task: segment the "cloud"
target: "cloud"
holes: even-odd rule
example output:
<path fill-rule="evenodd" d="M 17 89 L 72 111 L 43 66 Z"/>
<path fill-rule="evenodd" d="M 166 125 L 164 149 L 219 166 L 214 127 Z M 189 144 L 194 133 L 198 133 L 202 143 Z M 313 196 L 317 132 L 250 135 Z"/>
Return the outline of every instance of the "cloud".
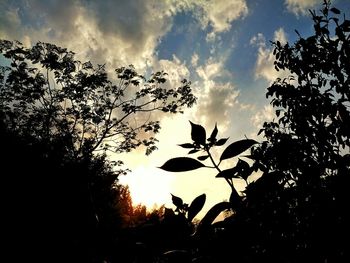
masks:
<path fill-rule="evenodd" d="M 256 114 L 252 116 L 251 121 L 256 128 L 257 130 L 261 129 L 264 122 L 267 122 L 272 121 L 275 116 L 275 112 L 272 106 L 269 104 L 270 105 L 265 105 L 260 111 L 256 112 Z"/>
<path fill-rule="evenodd" d="M 210 27 L 211 29 L 207 36 L 207 41 L 213 41 L 217 33 L 225 32 L 230 30 L 232 22 L 237 19 L 245 17 L 248 13 L 248 8 L 245 0 L 233 0 L 229 1 L 225 0 L 172 0 L 171 2 L 172 4 L 170 8 L 172 13 L 175 13 L 181 11 L 189 11 L 193 12 L 194 17 L 199 21 L 203 29 Z"/>
<path fill-rule="evenodd" d="M 258 47 L 258 52 L 256 64 L 255 69 L 255 78 L 262 78 L 266 79 L 270 83 L 276 80 L 277 77 L 283 78 L 289 75 L 289 71 L 276 71 L 274 67 L 275 56 L 273 54 L 273 47 L 267 47 L 265 37 L 260 33 L 259 33 L 250 40 L 250 44 Z M 287 38 L 283 28 L 280 28 L 274 32 L 274 41 L 279 41 L 283 44 L 287 43 Z"/>
<path fill-rule="evenodd" d="M 194 67 L 196 67 L 198 63 L 199 57 L 200 56 L 196 53 L 194 53 L 191 58 L 191 65 Z"/>
<path fill-rule="evenodd" d="M 226 78 L 231 79 L 232 77 L 229 71 L 226 70 L 224 66 L 224 59 L 210 57 L 204 64 L 197 67 L 196 72 L 200 78 L 194 85 L 194 87 L 197 92 L 198 100 L 199 102 L 195 116 L 202 124 L 208 127 L 214 126 L 216 122 L 221 126 L 221 130 L 225 130 L 228 126 L 230 121 L 230 112 L 238 103 L 237 99 L 239 92 L 232 83 L 225 80 Z"/>
<path fill-rule="evenodd" d="M 249 12 L 245 0 L 228 1 L 224 0 L 209 1 L 203 0 L 182 0 L 178 1 L 172 0 L 165 1 L 149 0 L 122 0 L 118 1 L 110 0 L 100 1 L 76 0 L 68 0 L 64 2 L 57 0 L 48 1 L 36 0 L 29 1 L 23 0 L 13 1 L 5 0 L 0 2 L 0 20 L 1 24 L 0 35 L 3 38 L 20 40 L 26 44 L 33 44 L 38 41 L 51 42 L 78 52 L 79 58 L 83 60 L 89 59 L 96 63 L 107 63 L 111 68 L 123 65 L 134 64 L 137 69 L 143 70 L 152 65 L 157 58 L 156 48 L 164 36 L 172 27 L 174 16 L 184 11 L 189 12 L 202 26 L 203 30 L 209 28 L 208 36 L 215 40 L 217 33 L 224 32 L 230 29 L 232 21 L 245 16 Z"/>
<path fill-rule="evenodd" d="M 320 3 L 320 1 L 318 0 L 285 0 L 285 4 L 287 8 L 288 11 L 294 13 L 296 16 L 303 15 L 307 14 L 308 10 L 313 7 Z"/>
<path fill-rule="evenodd" d="M 274 41 L 280 41 L 282 45 L 286 44 L 287 42 L 287 36 L 283 28 L 280 28 L 274 32 Z"/>
<path fill-rule="evenodd" d="M 170 29 L 172 25 L 172 19 L 166 11 L 167 6 L 152 0 L 146 1 L 141 0 L 129 1 L 114 1 L 110 0 L 102 1 L 65 1 L 63 5 L 61 1 L 56 0 L 48 1 L 41 1 L 37 0 L 29 1 L 6 1 L 2 4 L 1 21 L 3 26 L 0 31 L 1 37 L 23 41 L 26 37 L 33 44 L 38 41 L 52 42 L 78 52 L 81 59 L 88 59 L 98 63 L 107 63 L 114 67 L 123 65 L 134 64 L 136 68 L 143 69 L 154 59 L 156 47 L 161 39 Z"/>
<path fill-rule="evenodd" d="M 261 46 L 265 47 L 266 45 L 266 40 L 263 34 L 261 33 L 256 34 L 258 35 L 253 36 L 250 40 L 250 45 L 254 45 L 259 47 Z"/>
<path fill-rule="evenodd" d="M 228 31 L 231 27 L 231 22 L 241 17 L 243 17 L 248 14 L 248 9 L 245 0 L 234 0 L 230 1 L 224 0 L 218 0 L 214 1 L 200 1 L 202 7 L 205 15 L 201 17 L 201 21 L 204 26 L 209 24 L 213 27 L 213 32 L 221 32 Z"/>
<path fill-rule="evenodd" d="M 197 114 L 199 121 L 208 127 L 212 127 L 217 122 L 221 126 L 221 130 L 226 130 L 230 123 L 230 113 L 234 106 L 238 104 L 238 99 L 239 92 L 232 84 L 228 83 L 217 83 L 211 80 L 205 82 L 205 89 L 209 91 L 205 93 L 200 97 L 201 103 L 198 105 Z"/>
<path fill-rule="evenodd" d="M 207 81 L 214 78 L 221 76 L 223 68 L 223 63 L 218 61 L 216 62 L 210 62 L 208 61 L 205 65 L 199 66 L 196 71 L 199 76 L 204 80 Z"/>
<path fill-rule="evenodd" d="M 190 75 L 190 72 L 187 66 L 186 66 L 185 62 L 181 62 L 177 56 L 173 54 L 173 59 L 171 60 L 167 60 L 161 59 L 163 60 L 155 61 L 153 67 L 155 71 L 164 70 L 168 75 L 167 74 L 168 83 L 169 87 L 176 88 L 179 84 L 181 80 L 185 79 L 189 79 Z"/>

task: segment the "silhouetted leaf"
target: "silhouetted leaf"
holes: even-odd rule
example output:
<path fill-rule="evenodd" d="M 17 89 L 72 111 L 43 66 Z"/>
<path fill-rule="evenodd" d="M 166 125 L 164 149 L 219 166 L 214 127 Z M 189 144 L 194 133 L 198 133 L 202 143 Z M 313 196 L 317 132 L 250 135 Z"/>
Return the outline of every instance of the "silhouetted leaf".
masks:
<path fill-rule="evenodd" d="M 219 139 L 215 144 L 217 146 L 221 146 L 225 144 L 229 138 L 221 138 L 223 139 Z"/>
<path fill-rule="evenodd" d="M 335 14 L 340 14 L 340 10 L 334 7 L 329 10 Z"/>
<path fill-rule="evenodd" d="M 259 136 L 264 130 L 265 129 L 260 129 L 257 135 Z"/>
<path fill-rule="evenodd" d="M 249 165 L 246 161 L 239 159 L 237 164 L 236 167 L 235 167 L 240 177 L 246 180 L 251 173 L 251 170 Z"/>
<path fill-rule="evenodd" d="M 180 197 L 174 196 L 176 195 L 171 194 L 172 198 L 172 201 L 174 205 L 178 208 L 181 208 L 183 205 L 183 201 Z"/>
<path fill-rule="evenodd" d="M 230 201 L 229 199 L 232 208 L 235 209 L 237 209 L 241 204 L 241 198 L 238 194 L 237 191 L 232 191 L 230 197 Z"/>
<path fill-rule="evenodd" d="M 217 124 L 215 124 L 215 126 L 211 134 L 209 139 L 208 140 L 208 141 L 213 142 L 216 140 L 216 137 L 218 133 Z"/>
<path fill-rule="evenodd" d="M 189 151 L 188 154 L 192 154 L 197 152 L 200 150 L 196 149 L 193 149 Z"/>
<path fill-rule="evenodd" d="M 186 143 L 182 144 L 177 145 L 183 148 L 194 148 L 194 145 L 190 143 Z"/>
<path fill-rule="evenodd" d="M 169 160 L 164 163 L 160 168 L 166 171 L 173 172 L 180 172 L 194 170 L 205 166 L 205 165 L 195 159 L 186 157 L 178 157 Z"/>
<path fill-rule="evenodd" d="M 194 142 L 200 144 L 200 145 L 204 145 L 206 141 L 206 133 L 205 129 L 201 125 L 195 124 L 190 121 L 191 127 L 191 137 Z"/>
<path fill-rule="evenodd" d="M 255 140 L 249 139 L 245 139 L 243 140 L 237 141 L 231 144 L 225 149 L 220 158 L 221 161 L 227 159 L 234 157 L 242 153 L 248 149 L 253 145 L 257 143 Z"/>
<path fill-rule="evenodd" d="M 190 205 L 188 211 L 188 220 L 191 221 L 199 212 L 203 207 L 205 203 L 206 199 L 206 195 L 204 194 L 202 194 L 194 199 Z"/>
<path fill-rule="evenodd" d="M 199 156 L 197 159 L 202 161 L 206 160 L 209 156 L 210 155 L 206 155 L 204 156 Z"/>
<path fill-rule="evenodd" d="M 215 205 L 208 211 L 199 224 L 197 229 L 197 233 L 199 233 L 206 230 L 212 223 L 217 217 L 220 213 L 225 211 L 226 210 L 231 208 L 231 206 L 229 202 L 220 202 Z"/>

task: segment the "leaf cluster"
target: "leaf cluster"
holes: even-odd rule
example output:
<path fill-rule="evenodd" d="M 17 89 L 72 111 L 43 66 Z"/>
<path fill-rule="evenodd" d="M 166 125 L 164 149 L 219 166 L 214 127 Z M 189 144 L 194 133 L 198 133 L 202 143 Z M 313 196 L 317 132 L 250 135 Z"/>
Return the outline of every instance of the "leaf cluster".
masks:
<path fill-rule="evenodd" d="M 202 152 L 206 155 L 200 155 L 196 159 L 189 157 L 178 157 L 170 159 L 163 164 L 160 168 L 166 171 L 173 172 L 182 172 L 189 171 L 204 167 L 209 168 L 216 169 L 218 173 L 215 177 L 220 178 L 224 178 L 230 187 L 232 192 L 230 198 L 230 203 L 224 202 L 217 206 L 214 206 L 200 224 L 202 230 L 208 227 L 219 214 L 224 211 L 232 208 L 236 211 L 241 205 L 242 199 L 235 188 L 234 189 L 233 179 L 242 179 L 248 184 L 247 178 L 258 168 L 249 165 L 247 161 L 239 158 L 235 166 L 231 168 L 223 170 L 220 169 L 220 165 L 222 161 L 233 158 L 243 153 L 257 143 L 255 140 L 249 139 L 240 140 L 232 143 L 225 148 L 221 154 L 219 162 L 215 162 L 211 151 L 213 147 L 223 146 L 227 142 L 228 138 L 217 139 L 218 129 L 216 124 L 208 139 L 207 137 L 205 128 L 201 125 L 190 122 L 191 126 L 191 135 L 192 143 L 188 143 L 180 144 L 179 146 L 186 149 L 191 149 L 188 153 L 189 155 L 200 152 Z M 191 211 L 191 206 L 185 205 L 180 197 L 173 196 L 173 202 L 179 212 L 184 213 Z M 206 165 L 202 162 L 208 159 L 212 162 L 212 166 Z"/>

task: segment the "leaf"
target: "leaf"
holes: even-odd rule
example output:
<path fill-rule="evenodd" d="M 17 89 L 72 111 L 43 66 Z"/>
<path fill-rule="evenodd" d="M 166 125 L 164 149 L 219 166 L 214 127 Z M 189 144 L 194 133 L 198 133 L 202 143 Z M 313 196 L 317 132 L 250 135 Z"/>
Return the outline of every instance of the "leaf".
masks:
<path fill-rule="evenodd" d="M 216 175 L 216 178 L 224 178 L 229 179 L 234 178 L 238 178 L 238 176 L 234 175 L 238 172 L 237 171 L 235 167 L 233 168 L 227 169 L 220 172 Z"/>
<path fill-rule="evenodd" d="M 203 167 L 205 167 L 205 165 L 195 159 L 186 157 L 176 157 L 178 158 L 173 158 L 167 161 L 160 167 L 158 168 L 171 172 L 180 172 L 194 170 Z"/>
<path fill-rule="evenodd" d="M 205 203 L 206 199 L 206 195 L 204 194 L 202 194 L 194 199 L 190 205 L 188 211 L 188 220 L 190 221 L 194 220 L 193 219 L 199 212 L 203 207 Z"/>
<path fill-rule="evenodd" d="M 235 142 L 231 144 L 225 149 L 220 158 L 220 161 L 234 157 L 242 153 L 248 149 L 253 145 L 257 143 L 255 140 L 249 139 L 243 139 L 245 140 L 240 140 Z"/>
<path fill-rule="evenodd" d="M 181 208 L 183 205 L 183 201 L 180 197 L 174 196 L 176 195 L 171 194 L 172 198 L 172 201 L 174 205 L 178 208 Z"/>
<path fill-rule="evenodd" d="M 206 133 L 205 129 L 201 125 L 195 124 L 190 121 L 191 127 L 191 137 L 194 142 L 199 144 L 201 145 L 205 145 L 206 139 Z"/>
<path fill-rule="evenodd" d="M 213 206 L 206 214 L 198 225 L 196 234 L 201 234 L 199 233 L 208 229 L 208 228 L 217 217 L 220 213 L 226 210 L 231 208 L 231 204 L 228 202 L 220 202 Z"/>
<path fill-rule="evenodd" d="M 249 165 L 246 161 L 239 159 L 237 164 L 236 167 L 235 167 L 239 175 L 242 179 L 247 180 L 248 176 L 251 174 L 251 170 Z"/>
<path fill-rule="evenodd" d="M 202 161 L 206 160 L 209 156 L 210 155 L 206 155 L 204 156 L 199 156 L 197 159 Z"/>
<path fill-rule="evenodd" d="M 194 145 L 190 143 L 186 143 L 182 144 L 177 145 L 183 148 L 194 148 Z"/>
<path fill-rule="evenodd" d="M 197 152 L 200 150 L 196 149 L 193 149 L 189 151 L 188 154 L 192 154 Z"/>
<path fill-rule="evenodd" d="M 339 14 L 338 15 L 341 13 L 340 10 L 334 7 L 329 10 L 335 14 Z"/>
<path fill-rule="evenodd" d="M 215 124 L 215 126 L 211 134 L 209 139 L 208 140 L 208 141 L 213 142 L 216 140 L 216 137 L 218 133 L 217 124 Z"/>
<path fill-rule="evenodd" d="M 221 138 L 223 139 L 219 139 L 215 144 L 215 146 L 221 146 L 225 144 L 229 138 Z"/>
<path fill-rule="evenodd" d="M 232 208 L 236 210 L 236 209 L 240 207 L 241 203 L 241 198 L 237 192 L 237 190 L 236 192 L 235 190 L 231 192 L 230 198 L 229 200 Z"/>

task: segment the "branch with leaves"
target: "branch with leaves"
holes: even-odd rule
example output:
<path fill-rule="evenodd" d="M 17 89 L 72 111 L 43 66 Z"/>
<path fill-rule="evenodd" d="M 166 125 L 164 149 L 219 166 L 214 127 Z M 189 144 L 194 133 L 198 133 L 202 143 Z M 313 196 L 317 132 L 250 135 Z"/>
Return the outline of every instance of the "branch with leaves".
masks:
<path fill-rule="evenodd" d="M 216 176 L 218 178 L 224 178 L 231 189 L 230 202 L 222 202 L 221 205 L 214 206 L 208 213 L 202 222 L 202 224 L 208 225 L 223 211 L 230 208 L 235 210 L 239 209 L 242 204 L 241 197 L 234 186 L 233 179 L 242 179 L 248 184 L 247 179 L 253 172 L 259 170 L 255 165 L 251 166 L 245 161 L 239 158 L 235 166 L 231 168 L 222 170 L 220 167 L 222 161 L 233 158 L 243 153 L 257 143 L 255 140 L 249 139 L 240 140 L 232 143 L 225 148 L 220 157 L 219 161 L 215 161 L 211 150 L 215 147 L 223 146 L 228 140 L 228 138 L 217 139 L 218 129 L 216 124 L 208 139 L 207 137 L 205 128 L 201 125 L 190 122 L 191 126 L 191 135 L 192 143 L 188 143 L 180 144 L 179 146 L 186 149 L 190 149 L 189 154 L 194 154 L 199 152 L 205 154 L 199 156 L 195 159 L 190 157 L 178 157 L 170 159 L 163 164 L 160 168 L 166 171 L 173 172 L 182 172 L 189 171 L 201 168 L 209 168 L 214 169 L 218 172 Z M 173 202 L 178 210 L 186 208 L 182 206 L 182 200 L 173 196 Z M 202 162 L 209 159 L 212 165 L 207 165 Z"/>

